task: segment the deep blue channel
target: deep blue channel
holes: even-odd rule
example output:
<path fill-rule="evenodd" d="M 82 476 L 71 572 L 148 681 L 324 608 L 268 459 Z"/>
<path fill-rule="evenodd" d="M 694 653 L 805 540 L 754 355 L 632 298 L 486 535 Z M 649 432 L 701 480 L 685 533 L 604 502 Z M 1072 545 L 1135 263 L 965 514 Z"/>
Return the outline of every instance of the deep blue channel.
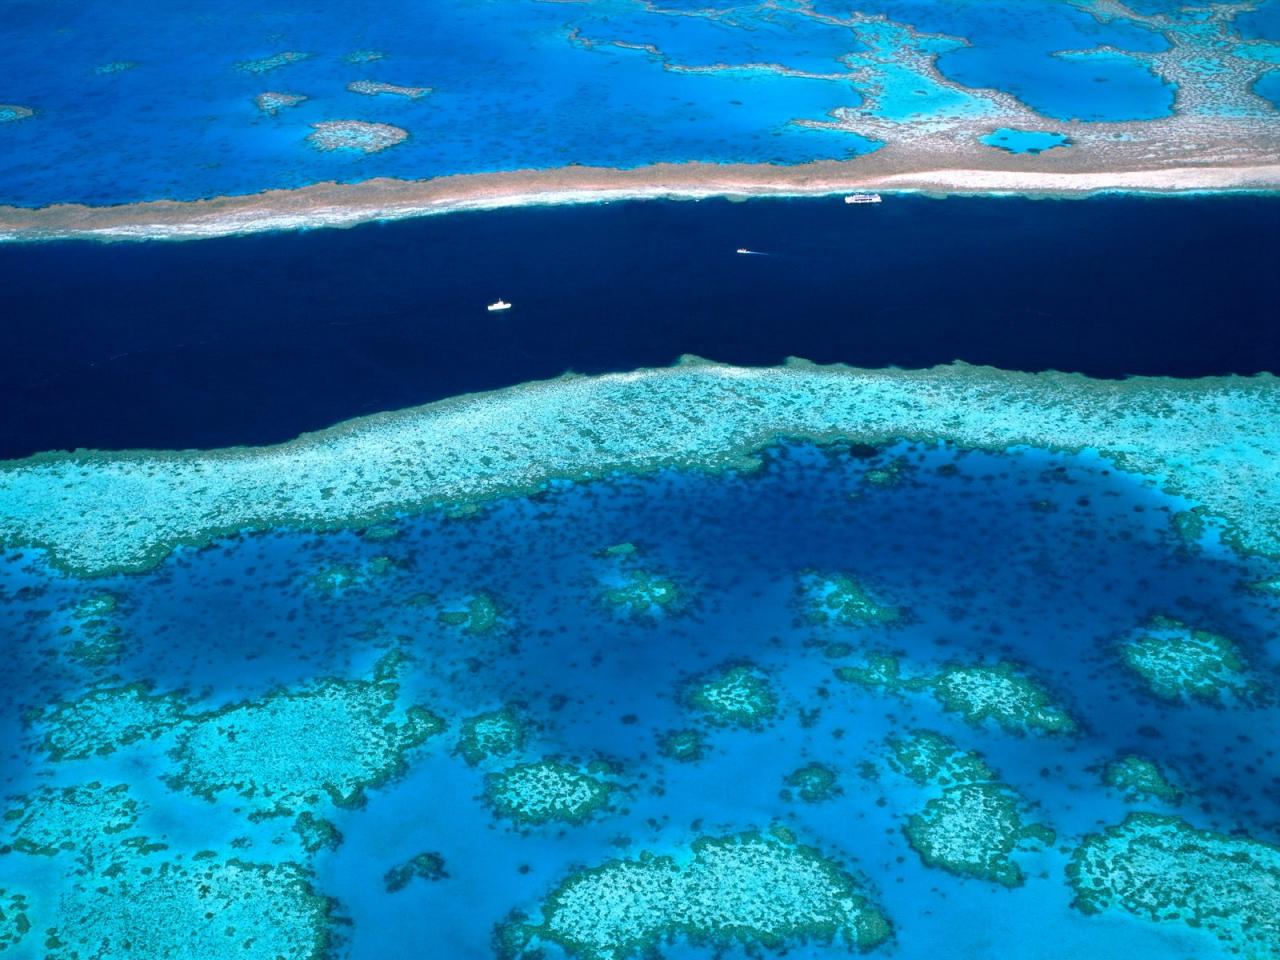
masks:
<path fill-rule="evenodd" d="M 1258 196 L 1164 199 L 1105 197 L 1082 201 L 889 197 L 879 206 L 846 206 L 838 199 L 627 203 L 463 214 L 355 228 L 177 243 L 53 243 L 0 246 L 0 286 L 5 292 L 5 349 L 0 350 L 0 458 L 59 448 L 189 448 L 277 442 L 351 417 L 575 371 L 592 373 L 668 364 L 685 352 L 741 364 L 775 364 L 789 355 L 866 366 L 922 367 L 957 360 L 1027 371 L 1058 369 L 1111 378 L 1137 374 L 1188 376 L 1280 370 L 1279 299 L 1280 198 Z M 507 314 L 489 314 L 484 306 L 500 297 L 515 304 Z"/>

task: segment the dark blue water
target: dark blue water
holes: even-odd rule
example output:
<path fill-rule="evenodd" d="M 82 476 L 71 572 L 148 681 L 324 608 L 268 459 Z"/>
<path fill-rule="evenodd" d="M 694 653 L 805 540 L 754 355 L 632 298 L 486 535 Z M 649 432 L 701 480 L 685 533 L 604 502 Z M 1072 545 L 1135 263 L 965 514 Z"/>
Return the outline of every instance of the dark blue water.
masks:
<path fill-rule="evenodd" d="M 202 447 L 275 442 L 358 415 L 556 375 L 668 364 L 685 352 L 742 364 L 775 364 L 789 355 L 868 366 L 922 367 L 957 359 L 1019 370 L 1060 369 L 1104 377 L 1144 374 L 1187 376 L 1280 370 L 1275 254 L 1280 238 L 1280 200 L 1265 197 L 1159 200 L 1111 197 L 1074 202 L 890 197 L 879 207 L 848 207 L 838 200 L 657 202 L 467 214 L 352 229 L 193 242 L 100 245 L 82 242 L 0 247 L 0 283 L 6 291 L 6 343 L 0 354 L 0 458 L 57 448 Z M 484 306 L 500 297 L 516 304 L 508 314 L 489 315 Z M 742 246 L 767 255 L 737 255 Z"/>

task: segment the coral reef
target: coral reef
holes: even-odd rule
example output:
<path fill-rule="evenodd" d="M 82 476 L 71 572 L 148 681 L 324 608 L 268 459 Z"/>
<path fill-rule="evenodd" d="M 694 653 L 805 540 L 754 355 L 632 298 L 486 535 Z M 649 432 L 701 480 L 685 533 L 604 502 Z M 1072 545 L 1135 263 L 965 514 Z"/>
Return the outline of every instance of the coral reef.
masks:
<path fill-rule="evenodd" d="M 556 944 L 579 960 L 612 960 L 653 955 L 661 944 L 677 939 L 724 948 L 734 946 L 779 948 L 800 942 L 836 943 L 866 951 L 890 937 L 889 922 L 840 866 L 814 849 L 796 843 L 785 830 L 699 838 L 692 843 L 691 856 L 661 856 L 645 853 L 637 859 L 613 861 L 572 874 L 545 899 L 538 924 L 516 915 L 496 937 L 500 955 L 507 957 L 537 957 L 540 943 Z"/>
<path fill-rule="evenodd" d="M 504 757 L 523 748 L 527 732 L 525 723 L 513 708 L 508 706 L 501 709 L 470 717 L 463 721 L 456 749 L 468 765 L 474 766 L 488 759 Z"/>
<path fill-rule="evenodd" d="M 350 120 L 321 121 L 312 125 L 314 130 L 306 139 L 317 149 L 324 151 L 349 150 L 369 154 L 382 151 L 403 142 L 409 136 L 408 131 L 390 124 Z"/>
<path fill-rule="evenodd" d="M 753 464 L 750 455 L 784 438 L 879 443 L 905 436 L 998 451 L 1016 444 L 1065 450 L 1099 448 L 1110 465 L 1204 506 L 1207 514 L 1223 521 L 1223 540 L 1242 550 L 1280 554 L 1280 432 L 1280 392 L 1273 377 L 1097 380 L 1072 375 L 1010 373 L 961 365 L 917 371 L 870 371 L 796 363 L 780 368 L 750 369 L 689 362 L 665 369 L 595 377 L 568 377 L 349 422 L 279 446 L 182 453 L 56 453 L 0 464 L 0 541 L 6 546 L 34 545 L 48 549 L 56 566 L 81 575 L 150 568 L 180 543 L 201 544 L 233 531 L 284 528 L 362 527 L 400 512 L 440 503 L 467 503 L 537 489 L 551 478 L 597 477 L 613 471 L 648 472 L 666 466 L 718 470 Z M 142 519 L 129 505 L 147 502 Z"/>
<path fill-rule="evenodd" d="M 1106 785 L 1120 790 L 1128 802 L 1142 802 L 1154 800 L 1173 805 L 1180 803 L 1183 793 L 1178 787 L 1171 783 L 1158 765 L 1149 759 L 1133 755 L 1126 755 L 1107 764 L 1103 772 L 1103 781 Z"/>
<path fill-rule="evenodd" d="M 405 97 L 411 99 L 419 99 L 432 92 L 430 87 L 399 86 L 394 84 L 364 80 L 350 82 L 346 88 L 352 92 L 372 96 L 383 94 Z"/>
<path fill-rule="evenodd" d="M 1158 616 L 1151 619 L 1142 631 L 1123 640 L 1119 646 L 1119 654 L 1126 666 L 1138 676 L 1155 696 L 1169 701 L 1190 701 L 1252 703 L 1260 697 L 1261 689 L 1250 676 L 1248 666 L 1235 644 L 1221 635 L 1192 627 L 1172 618 Z"/>
<path fill-rule="evenodd" d="M 211 957 L 241 957 L 247 960 L 319 960 L 328 953 L 330 903 L 312 890 L 308 874 L 292 864 L 264 865 L 223 858 L 211 853 L 158 861 L 122 847 L 104 868 L 78 881 L 61 897 L 45 942 L 47 960 L 81 960 L 88 957 L 126 956 L 140 960 L 206 960 Z"/>
<path fill-rule="evenodd" d="M 804 571 L 799 578 L 799 587 L 806 616 L 811 622 L 854 627 L 893 624 L 901 619 L 903 611 L 879 602 L 860 582 L 844 574 L 823 575 L 812 571 Z"/>
<path fill-rule="evenodd" d="M 233 704 L 193 719 L 170 753 L 177 769 L 166 778 L 171 787 L 188 790 L 212 801 L 225 790 L 253 800 L 255 817 L 290 815 L 325 798 L 337 805 L 349 807 L 363 804 L 365 790 L 381 785 L 403 772 L 410 752 L 443 729 L 443 721 L 420 706 L 398 711 L 397 656 L 392 653 L 380 661 L 371 680 L 320 680 L 298 689 L 281 690 L 253 701 Z"/>
<path fill-rule="evenodd" d="M 579 824 L 608 807 L 615 784 L 560 760 L 550 758 L 534 762 L 519 764 L 486 776 L 484 797 L 496 816 L 512 820 L 519 826 L 535 826 L 554 821 Z"/>
<path fill-rule="evenodd" d="M 384 875 L 384 886 L 387 893 L 399 892 L 417 877 L 429 882 L 435 882 L 448 877 L 443 857 L 435 851 L 427 851 L 416 854 L 403 864 L 393 868 Z"/>
<path fill-rule="evenodd" d="M 1157 923 L 1179 922 L 1208 931 L 1234 951 L 1255 960 L 1274 960 L 1280 956 L 1280 848 L 1253 840 L 1197 829 L 1178 818 L 1147 813 L 1132 813 L 1120 824 L 1086 837 L 1073 854 L 1067 873 L 1076 895 L 1075 906 L 1089 915 L 1114 908 Z"/>
<path fill-rule="evenodd" d="M 903 829 L 909 843 L 927 865 L 941 868 L 959 876 L 971 877 L 1015 888 L 1025 882 L 1021 867 L 1012 859 L 1015 852 L 1054 843 L 1054 832 L 1042 824 L 1024 822 L 1021 811 L 1026 804 L 1013 789 L 1003 783 L 977 752 L 963 750 L 951 739 L 930 730 L 916 730 L 906 738 L 890 738 L 887 742 L 889 767 L 916 784 L 932 788 L 934 795 L 923 808 L 909 817 Z"/>
<path fill-rule="evenodd" d="M 113 841 L 138 821 L 139 803 L 130 796 L 128 784 L 119 784 L 109 787 L 94 781 L 82 785 L 59 787 L 43 787 L 28 796 L 17 798 L 13 807 L 6 811 L 4 819 L 14 850 L 31 855 L 54 856 L 65 851 L 88 850 Z"/>
<path fill-rule="evenodd" d="M 841 793 L 836 772 L 828 766 L 817 762 L 812 762 L 795 770 L 784 779 L 785 788 L 782 792 L 783 799 L 791 799 L 793 794 L 806 803 L 819 803 L 832 799 Z"/>
<path fill-rule="evenodd" d="M 275 115 L 280 110 L 295 106 L 309 99 L 304 95 L 284 92 L 268 91 L 257 95 L 254 100 L 256 108 L 267 115 Z"/>
<path fill-rule="evenodd" d="M 106 755 L 138 741 L 154 739 L 174 729 L 185 720 L 187 705 L 185 699 L 178 693 L 154 694 L 150 683 L 139 682 L 121 686 L 95 688 L 76 700 L 58 703 L 34 715 L 31 724 L 43 733 L 42 748 L 54 762 Z"/>
<path fill-rule="evenodd" d="M 658 740 L 658 749 L 663 756 L 678 762 L 689 763 L 700 761 L 706 756 L 707 746 L 705 737 L 701 731 L 693 728 L 687 728 L 676 730 L 671 730 L 661 734 Z"/>
<path fill-rule="evenodd" d="M 332 822 L 316 816 L 311 811 L 304 811 L 297 816 L 292 827 L 293 832 L 298 835 L 302 849 L 309 854 L 314 854 L 324 850 L 332 850 L 340 846 L 343 840 L 342 834 Z"/>
<path fill-rule="evenodd" d="M 777 697 L 766 675 L 757 667 L 751 664 L 735 664 L 687 682 L 682 691 L 682 700 L 690 707 L 703 713 L 715 724 L 759 729 L 775 716 L 778 708 Z"/>
<path fill-rule="evenodd" d="M 31 922 L 28 916 L 29 903 L 25 894 L 0 888 L 0 952 L 17 946 L 31 929 Z"/>
<path fill-rule="evenodd" d="M 886 655 L 872 655 L 863 667 L 840 667 L 835 676 L 844 681 L 870 687 L 880 687 L 895 693 L 925 691 L 930 692 L 944 709 L 961 714 L 971 725 L 980 726 L 990 719 L 1007 732 L 1022 736 L 1028 733 L 1072 734 L 1078 731 L 1075 722 L 1065 710 L 1054 703 L 1048 691 L 1014 664 L 1004 661 L 992 665 L 946 665 L 933 675 L 903 678 L 898 658 Z"/>
<path fill-rule="evenodd" d="M 236 64 L 237 69 L 247 73 L 258 75 L 267 73 L 289 64 L 295 63 L 310 58 L 310 53 L 287 51 L 257 59 L 241 61 Z"/>

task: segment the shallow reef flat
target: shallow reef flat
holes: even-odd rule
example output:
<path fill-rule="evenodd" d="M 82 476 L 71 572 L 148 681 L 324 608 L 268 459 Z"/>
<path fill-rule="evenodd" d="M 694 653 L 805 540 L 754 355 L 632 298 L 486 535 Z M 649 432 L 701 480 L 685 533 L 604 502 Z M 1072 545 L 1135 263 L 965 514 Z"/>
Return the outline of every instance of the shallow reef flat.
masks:
<path fill-rule="evenodd" d="M 700 838 L 692 843 L 692 857 L 682 864 L 673 857 L 643 854 L 636 860 L 616 860 L 572 874 L 546 899 L 539 924 L 517 914 L 500 930 L 497 940 L 500 958 L 541 957 L 541 943 L 554 944 L 580 960 L 615 960 L 652 953 L 659 945 L 678 938 L 723 949 L 735 945 L 778 948 L 799 941 L 834 942 L 866 951 L 890 937 L 890 924 L 841 867 L 813 848 L 800 845 L 785 827 L 772 832 Z"/>
<path fill-rule="evenodd" d="M 573 376 L 347 422 L 279 446 L 190 453 L 50 453 L 4 464 L 0 471 L 0 541 L 5 547 L 40 546 L 62 570 L 85 576 L 148 569 L 181 545 L 201 545 L 245 530 L 358 527 L 399 513 L 535 491 L 558 479 L 587 480 L 621 472 L 649 472 L 665 467 L 717 470 L 755 467 L 757 453 L 783 438 L 878 443 L 904 438 L 996 450 L 1022 445 L 1059 450 L 1097 450 L 1114 466 L 1197 503 L 1222 524 L 1222 537 L 1239 550 L 1280 555 L 1280 390 L 1274 377 L 1107 381 L 1057 374 L 1022 374 L 958 365 L 922 371 L 867 371 L 794 362 L 782 368 L 748 369 L 687 361 L 674 367 L 595 377 Z"/>

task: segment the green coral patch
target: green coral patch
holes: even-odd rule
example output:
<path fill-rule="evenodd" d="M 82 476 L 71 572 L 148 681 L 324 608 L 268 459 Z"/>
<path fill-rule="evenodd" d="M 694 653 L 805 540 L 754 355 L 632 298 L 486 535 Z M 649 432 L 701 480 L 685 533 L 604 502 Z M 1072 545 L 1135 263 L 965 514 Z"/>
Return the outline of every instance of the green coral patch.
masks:
<path fill-rule="evenodd" d="M 129 795 L 127 783 L 106 787 L 95 781 L 82 785 L 59 787 L 44 787 L 29 795 L 17 799 L 4 818 L 14 851 L 34 855 L 53 856 L 65 851 L 83 850 L 94 845 L 109 842 L 134 825 L 138 819 L 139 803 Z"/>
<path fill-rule="evenodd" d="M 978 753 L 959 749 L 951 739 L 932 731 L 920 730 L 905 738 L 891 738 L 888 742 L 888 761 L 891 768 L 919 785 L 933 784 L 944 787 L 967 783 L 996 781 L 997 777 Z"/>
<path fill-rule="evenodd" d="M 1134 755 L 1126 755 L 1107 764 L 1103 772 L 1103 780 L 1106 785 L 1122 791 L 1127 801 L 1134 802 L 1155 800 L 1174 805 L 1182 800 L 1182 791 L 1168 780 L 1161 768 L 1153 761 Z"/>
<path fill-rule="evenodd" d="M 839 667 L 835 675 L 843 681 L 896 693 L 929 691 L 945 710 L 958 713 L 971 725 L 980 726 L 990 719 L 1008 733 L 1023 735 L 1031 732 L 1053 734 L 1074 734 L 1078 727 L 1068 711 L 1053 702 L 1051 695 L 1041 684 L 1012 663 L 1002 662 L 992 665 L 948 665 L 934 674 L 903 678 L 899 659 L 888 655 L 872 655 L 862 667 Z"/>
<path fill-rule="evenodd" d="M 473 635 L 487 635 L 501 628 L 505 624 L 501 608 L 495 599 L 488 593 L 480 591 L 457 603 L 445 604 L 437 615 L 439 622 Z"/>
<path fill-rule="evenodd" d="M 737 664 L 698 678 L 687 685 L 683 692 L 683 699 L 691 707 L 704 713 L 715 723 L 755 729 L 761 727 L 775 716 L 778 708 L 777 697 L 766 675 L 752 664 Z"/>
<path fill-rule="evenodd" d="M 654 618 L 678 606 L 682 594 L 674 582 L 651 571 L 643 569 L 630 569 L 618 581 L 607 585 L 601 593 L 601 601 L 617 615 L 626 619 Z"/>
<path fill-rule="evenodd" d="M 615 785 L 580 770 L 575 766 L 553 758 L 514 766 L 487 776 L 485 783 L 485 799 L 497 816 L 512 820 L 521 826 L 534 826 L 553 821 L 580 823 L 607 807 Z"/>
<path fill-rule="evenodd" d="M 865 586 L 850 576 L 842 574 L 821 574 L 807 570 L 799 576 L 799 588 L 806 618 L 814 623 L 856 627 L 893 624 L 902 620 L 902 611 L 877 599 Z"/>
<path fill-rule="evenodd" d="M 0 952 L 17 946 L 31 929 L 31 923 L 29 916 L 30 905 L 25 894 L 0 888 Z"/>
<path fill-rule="evenodd" d="M 500 934 L 499 945 L 508 956 L 535 957 L 541 943 L 554 943 L 579 960 L 611 960 L 654 955 L 661 944 L 680 937 L 694 944 L 777 948 L 802 942 L 835 943 L 868 950 L 890 937 L 889 922 L 838 864 L 784 836 L 754 832 L 723 837 L 704 837 L 694 842 L 690 853 L 678 857 L 647 854 L 632 860 L 616 860 L 573 874 L 550 894 L 543 906 L 540 924 L 512 920 Z"/>
<path fill-rule="evenodd" d="M 78 699 L 56 704 L 36 716 L 34 725 L 43 732 L 42 747 L 55 762 L 110 754 L 135 742 L 153 739 L 174 729 L 185 720 L 187 704 L 178 693 L 153 694 L 149 683 L 134 683 L 128 685 L 93 689 Z"/>
<path fill-rule="evenodd" d="M 509 707 L 471 717 L 463 721 L 456 750 L 470 766 L 474 766 L 488 759 L 503 757 L 518 751 L 523 747 L 527 733 L 525 723 L 515 710 Z"/>
<path fill-rule="evenodd" d="M 941 796 L 930 800 L 920 812 L 910 817 L 904 829 L 908 841 L 927 865 L 939 867 L 955 874 L 994 882 L 1009 887 L 1019 886 L 1025 880 L 1022 871 L 1011 856 L 1024 842 L 1051 843 L 1054 835 L 1044 827 L 1024 824 L 1019 812 L 1020 801 L 1008 788 L 992 783 L 967 783 L 946 788 Z"/>
<path fill-rule="evenodd" d="M 1145 629 L 1121 642 L 1119 648 L 1121 659 L 1155 696 L 1170 701 L 1200 701 L 1214 703 L 1233 700 L 1242 703 L 1254 702 L 1260 692 L 1241 653 L 1232 641 L 1216 633 L 1191 627 L 1172 618 L 1156 617 L 1151 620 Z"/>
<path fill-rule="evenodd" d="M 795 796 L 807 803 L 820 803 L 834 798 L 841 793 L 836 772 L 824 764 L 812 762 L 795 770 L 784 779 L 785 788 L 783 795 L 785 799 L 790 799 L 793 791 Z"/>
<path fill-rule="evenodd" d="M 127 957 L 139 960 L 206 960 L 217 957 L 240 957 L 246 960 L 317 960 L 327 954 L 329 943 L 329 902 L 312 891 L 307 873 L 292 864 L 262 865 L 210 857 L 151 862 L 151 858 L 123 855 L 102 873 L 80 883 L 62 896 L 46 940 L 45 960 L 83 960 L 90 957 Z"/>
<path fill-rule="evenodd" d="M 167 779 L 171 786 L 188 790 L 212 800 L 227 789 L 255 801 L 259 815 L 288 815 L 301 805 L 315 804 L 326 796 L 338 806 L 359 806 L 367 788 L 379 786 L 403 772 L 409 752 L 443 729 L 442 720 L 420 707 L 397 711 L 398 685 L 394 678 L 395 659 L 393 654 L 379 663 L 372 680 L 320 680 L 300 689 L 282 690 L 257 700 L 231 705 L 193 719 L 170 754 L 178 770 Z"/>
<path fill-rule="evenodd" d="M 404 863 L 389 870 L 384 876 L 384 886 L 387 893 L 399 892 L 417 878 L 430 882 L 435 882 L 448 877 L 444 859 L 438 852 L 426 851 L 415 855 Z"/>
<path fill-rule="evenodd" d="M 706 738 L 700 730 L 690 728 L 668 731 L 660 735 L 658 742 L 659 752 L 669 759 L 684 763 L 693 763 L 701 760 L 706 756 L 707 750 Z"/>
<path fill-rule="evenodd" d="M 1068 865 L 1068 877 L 1076 895 L 1075 905 L 1089 915 L 1113 908 L 1153 922 L 1180 923 L 1208 931 L 1237 953 L 1254 960 L 1280 959 L 1280 848 L 1250 839 L 1196 829 L 1179 818 L 1146 813 L 1133 813 L 1120 824 L 1084 838 Z"/>

